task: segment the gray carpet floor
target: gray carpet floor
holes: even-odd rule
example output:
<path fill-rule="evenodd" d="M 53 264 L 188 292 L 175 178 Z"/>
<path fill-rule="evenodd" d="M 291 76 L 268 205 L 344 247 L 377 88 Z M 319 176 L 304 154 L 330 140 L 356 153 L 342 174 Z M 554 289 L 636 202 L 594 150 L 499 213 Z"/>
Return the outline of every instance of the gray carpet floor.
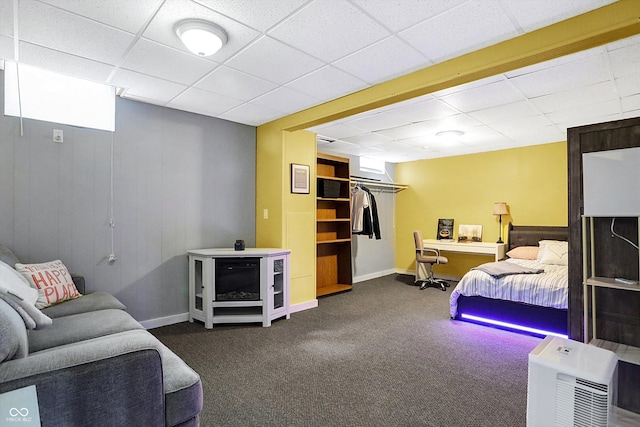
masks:
<path fill-rule="evenodd" d="M 202 426 L 525 426 L 528 353 L 541 342 L 539 338 L 449 319 L 449 298 L 452 287 L 445 292 L 435 288 L 421 290 L 411 285 L 413 276 L 391 275 L 355 284 L 352 291 L 321 298 L 317 308 L 292 314 L 289 320 L 281 319 L 265 329 L 258 324 L 232 325 L 216 325 L 209 331 L 200 323 L 182 323 L 154 329 L 150 331 L 188 363 L 202 378 L 205 405 L 200 418 Z"/>

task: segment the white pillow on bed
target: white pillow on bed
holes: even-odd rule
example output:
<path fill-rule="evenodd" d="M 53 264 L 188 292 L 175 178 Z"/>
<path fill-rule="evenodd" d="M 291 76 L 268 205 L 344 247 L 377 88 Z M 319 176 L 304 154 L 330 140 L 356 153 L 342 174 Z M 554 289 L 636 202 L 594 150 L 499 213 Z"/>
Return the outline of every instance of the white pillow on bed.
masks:
<path fill-rule="evenodd" d="M 544 240 L 539 242 L 539 249 L 537 261 L 544 264 L 564 265 L 568 265 L 568 242 L 564 241 Z"/>
<path fill-rule="evenodd" d="M 506 254 L 509 258 L 529 260 L 537 260 L 539 252 L 539 247 L 535 246 L 520 246 L 510 250 Z"/>

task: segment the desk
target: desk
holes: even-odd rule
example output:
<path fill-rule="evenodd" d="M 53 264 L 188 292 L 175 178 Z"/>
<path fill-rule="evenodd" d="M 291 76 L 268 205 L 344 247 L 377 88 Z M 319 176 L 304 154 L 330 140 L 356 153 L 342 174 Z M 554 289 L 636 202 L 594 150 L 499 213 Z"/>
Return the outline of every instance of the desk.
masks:
<path fill-rule="evenodd" d="M 506 247 L 505 243 L 497 244 L 499 243 L 479 242 L 459 243 L 456 241 L 446 240 L 423 239 L 423 246 L 426 248 L 431 248 L 438 249 L 443 252 L 448 252 L 463 253 L 483 255 L 493 255 L 496 262 L 505 258 Z"/>

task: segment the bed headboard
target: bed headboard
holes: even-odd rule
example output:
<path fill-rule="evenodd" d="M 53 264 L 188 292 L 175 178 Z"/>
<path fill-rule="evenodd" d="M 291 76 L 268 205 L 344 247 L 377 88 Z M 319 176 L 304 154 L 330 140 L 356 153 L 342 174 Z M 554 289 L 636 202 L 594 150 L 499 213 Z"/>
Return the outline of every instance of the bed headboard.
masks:
<path fill-rule="evenodd" d="M 540 240 L 553 240 L 568 241 L 568 227 L 564 226 L 515 226 L 509 222 L 508 233 L 508 246 L 507 251 L 519 246 L 537 246 Z"/>

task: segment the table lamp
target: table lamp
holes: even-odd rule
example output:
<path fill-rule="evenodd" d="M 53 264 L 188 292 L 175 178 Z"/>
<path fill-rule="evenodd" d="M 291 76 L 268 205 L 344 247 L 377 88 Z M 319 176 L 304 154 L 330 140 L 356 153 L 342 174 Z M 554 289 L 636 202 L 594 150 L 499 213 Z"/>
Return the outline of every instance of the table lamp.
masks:
<path fill-rule="evenodd" d="M 500 229 L 500 235 L 498 240 L 496 243 L 500 244 L 504 243 L 502 239 L 502 215 L 507 215 L 509 214 L 506 202 L 495 202 L 494 205 L 493 211 L 493 215 L 498 215 L 499 217 Z"/>

